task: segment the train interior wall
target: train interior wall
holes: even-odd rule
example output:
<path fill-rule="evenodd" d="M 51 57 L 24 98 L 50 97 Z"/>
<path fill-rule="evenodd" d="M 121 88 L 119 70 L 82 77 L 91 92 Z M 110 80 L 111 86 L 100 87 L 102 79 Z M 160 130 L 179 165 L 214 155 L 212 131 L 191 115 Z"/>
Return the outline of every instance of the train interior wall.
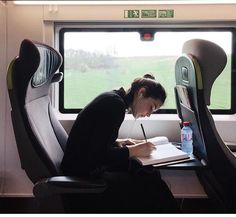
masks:
<path fill-rule="evenodd" d="M 12 213 L 16 212 L 23 213 L 31 213 L 38 212 L 37 204 L 35 200 L 32 196 L 32 184 L 21 167 L 15 141 L 11 122 L 10 111 L 11 110 L 6 86 L 6 77 L 7 67 L 10 62 L 18 53 L 21 41 L 26 38 L 47 43 L 54 46 L 54 24 L 57 22 L 64 22 L 89 21 L 94 22 L 101 21 L 124 21 L 121 12 L 123 15 L 124 6 L 118 6 L 114 8 L 110 6 L 102 7 L 70 6 L 52 7 L 51 9 L 47 6 L 15 6 L 12 2 L 0 1 L 0 85 L 1 89 L 0 94 L 0 187 L 0 213 Z M 236 5 L 227 6 L 223 5 L 221 7 L 215 6 L 205 6 L 201 11 L 204 15 L 200 15 L 196 11 L 200 12 L 199 5 L 191 6 L 186 5 L 181 7 L 178 5 L 169 6 L 163 5 L 158 7 L 171 7 L 176 9 L 176 19 L 172 23 L 182 21 L 189 17 L 195 22 L 202 22 L 203 20 L 214 21 L 221 19 L 232 22 L 236 20 Z M 168 136 L 170 140 L 179 141 L 179 132 L 177 115 L 160 115 L 150 120 L 144 120 L 148 125 L 148 129 L 151 135 L 163 135 Z M 182 207 L 183 212 L 218 212 L 215 206 L 206 198 L 177 198 L 178 202 Z M 236 129 L 236 119 L 235 115 L 225 115 L 220 116 L 215 116 L 216 124 L 221 136 L 226 140 L 232 142 L 236 142 L 236 136 L 233 129 Z M 74 115 L 70 115 L 64 116 L 58 113 L 58 117 L 68 133 L 74 121 Z M 123 124 L 120 133 L 120 137 L 126 137 L 125 133 L 132 124 L 132 119 L 128 118 Z M 126 8 L 141 8 L 145 6 L 126 6 Z M 133 135 L 138 138 L 142 135 L 139 132 Z M 227 11 L 227 15 L 221 13 L 225 10 Z M 152 9 L 155 6 L 147 6 Z M 214 14 L 209 12 L 214 10 Z"/>

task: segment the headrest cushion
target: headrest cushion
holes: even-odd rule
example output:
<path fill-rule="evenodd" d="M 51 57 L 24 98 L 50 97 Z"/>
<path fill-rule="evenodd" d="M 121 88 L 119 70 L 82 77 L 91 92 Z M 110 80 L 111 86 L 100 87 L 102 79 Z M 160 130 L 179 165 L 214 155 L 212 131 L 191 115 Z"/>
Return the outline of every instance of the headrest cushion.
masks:
<path fill-rule="evenodd" d="M 223 49 L 218 45 L 210 41 L 199 39 L 193 39 L 184 43 L 183 47 L 182 52 L 186 54 L 190 54 L 195 57 L 199 64 L 202 73 L 203 85 L 205 100 L 206 104 L 210 106 L 210 99 L 211 89 L 214 82 L 223 70 L 225 66 L 227 61 L 227 57 Z"/>
<path fill-rule="evenodd" d="M 21 44 L 21 47 L 19 57 L 22 63 L 22 65 L 27 72 L 28 73 L 27 77 L 31 77 L 32 75 L 32 86 L 35 87 L 41 86 L 46 83 L 50 81 L 54 75 L 54 74 L 60 66 L 62 62 L 62 58 L 59 52 L 56 51 L 56 50 L 49 46 L 45 44 L 34 41 L 31 41 L 27 39 L 24 39 Z"/>
<path fill-rule="evenodd" d="M 61 55 L 53 49 L 51 48 L 46 45 L 34 43 L 37 48 L 40 55 L 40 62 L 38 68 L 33 77 L 32 81 L 32 85 L 33 87 L 37 87 L 42 85 L 47 82 L 51 75 L 55 75 L 54 74 L 61 64 L 62 60 Z"/>

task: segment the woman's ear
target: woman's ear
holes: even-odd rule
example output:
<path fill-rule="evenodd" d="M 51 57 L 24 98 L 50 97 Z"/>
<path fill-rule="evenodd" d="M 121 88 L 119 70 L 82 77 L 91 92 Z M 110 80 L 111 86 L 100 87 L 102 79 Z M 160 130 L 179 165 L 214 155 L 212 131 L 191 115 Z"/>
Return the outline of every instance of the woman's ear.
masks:
<path fill-rule="evenodd" d="M 141 97 L 145 96 L 146 89 L 143 87 L 141 88 L 140 88 L 138 92 L 138 96 Z"/>

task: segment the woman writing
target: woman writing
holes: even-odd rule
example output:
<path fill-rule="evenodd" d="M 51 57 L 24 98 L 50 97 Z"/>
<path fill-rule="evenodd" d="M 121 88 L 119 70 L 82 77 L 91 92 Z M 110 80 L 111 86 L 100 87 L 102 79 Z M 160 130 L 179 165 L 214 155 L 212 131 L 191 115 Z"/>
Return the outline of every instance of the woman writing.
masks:
<path fill-rule="evenodd" d="M 101 94 L 88 104 L 78 115 L 70 132 L 64 157 L 62 161 L 61 168 L 65 175 L 97 177 L 101 177 L 105 179 L 108 186 L 103 195 L 103 200 L 102 205 L 112 212 L 152 212 L 171 212 L 176 211 L 176 207 L 174 199 L 166 184 L 162 181 L 159 172 L 151 167 L 142 167 L 132 158 L 139 156 L 149 156 L 155 147 L 152 143 L 139 140 L 134 140 L 130 139 L 124 140 L 118 140 L 118 131 L 128 110 L 136 119 L 140 117 L 150 116 L 153 112 L 157 110 L 164 104 L 166 97 L 166 92 L 160 83 L 156 82 L 152 75 L 147 74 L 142 78 L 135 79 L 131 85 L 130 89 L 126 91 L 122 88 Z M 141 200 L 143 196 L 146 200 Z"/>

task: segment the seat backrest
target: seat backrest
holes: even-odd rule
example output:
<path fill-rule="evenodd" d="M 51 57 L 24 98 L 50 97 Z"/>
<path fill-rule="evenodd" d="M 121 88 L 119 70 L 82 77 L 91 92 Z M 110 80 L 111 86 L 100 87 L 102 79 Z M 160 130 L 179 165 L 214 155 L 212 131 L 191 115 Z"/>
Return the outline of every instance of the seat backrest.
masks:
<path fill-rule="evenodd" d="M 179 117 L 180 117 L 182 121 L 189 118 L 186 113 L 183 101 L 187 101 L 187 99 L 181 100 L 181 97 L 177 90 L 179 85 L 184 87 L 187 91 L 188 99 L 190 103 L 189 109 L 192 110 L 192 116 L 194 116 L 197 132 L 193 128 L 193 133 L 198 135 L 201 144 L 197 144 L 206 152 L 200 153 L 201 157 L 205 158 L 209 167 L 219 182 L 230 192 L 230 188 L 232 188 L 232 183 L 234 183 L 236 179 L 236 159 L 233 153 L 225 144 L 222 140 L 217 130 L 211 113 L 207 106 L 210 105 L 210 98 L 212 86 L 217 77 L 222 73 L 227 61 L 227 57 L 223 49 L 215 43 L 206 40 L 198 39 L 193 39 L 184 43 L 182 52 L 184 54 L 176 61 L 176 100 Z"/>
<path fill-rule="evenodd" d="M 56 50 L 49 46 L 41 43 L 32 41 L 26 39 L 21 42 L 19 55 L 9 64 L 7 75 L 7 86 L 12 109 L 11 114 L 14 132 L 22 167 L 26 172 L 28 176 L 33 183 L 37 182 L 41 178 L 49 177 L 53 175 L 60 175 L 60 164 L 63 156 L 68 135 L 64 129 L 56 118 L 52 108 L 49 94 L 50 90 L 50 86 L 52 82 L 56 82 L 62 80 L 62 73 L 56 72 L 62 63 L 62 57 Z"/>
<path fill-rule="evenodd" d="M 207 161 L 206 146 L 205 148 L 204 140 L 202 136 L 202 130 L 199 121 L 198 103 L 198 99 L 201 98 L 200 94 L 197 90 L 197 75 L 196 66 L 198 66 L 196 60 L 191 56 L 187 54 L 184 54 L 178 58 L 176 62 L 175 68 L 176 84 L 175 88 L 175 92 L 177 111 L 179 116 L 181 120 L 181 128 L 184 121 L 189 121 L 192 129 L 194 133 L 193 136 L 194 155 L 201 159 Z"/>

